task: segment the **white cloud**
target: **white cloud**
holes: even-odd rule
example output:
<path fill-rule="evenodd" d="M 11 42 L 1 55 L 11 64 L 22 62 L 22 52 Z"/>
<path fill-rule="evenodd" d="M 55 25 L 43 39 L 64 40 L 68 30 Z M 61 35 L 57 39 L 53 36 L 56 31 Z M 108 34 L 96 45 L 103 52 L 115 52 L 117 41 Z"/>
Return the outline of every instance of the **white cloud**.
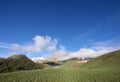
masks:
<path fill-rule="evenodd" d="M 0 42 L 0 48 L 9 48 L 10 44 L 6 43 Z"/>
<path fill-rule="evenodd" d="M 18 44 L 12 44 L 10 47 L 10 49 L 14 51 L 18 51 L 21 50 L 22 52 L 22 46 Z"/>
<path fill-rule="evenodd" d="M 23 45 L 19 44 L 11 44 L 0 42 L 0 47 L 1 51 L 3 54 L 1 55 L 0 56 L 2 56 L 5 52 L 5 55 L 7 51 L 8 53 L 9 54 L 14 52 L 15 53 L 24 53 L 29 56 L 33 54 L 43 54 L 40 56 L 45 55 L 47 55 L 47 58 L 51 60 L 66 60 L 71 58 L 80 57 L 85 57 L 83 58 L 90 57 L 96 57 L 108 52 L 114 51 L 120 49 L 120 39 L 119 39 L 120 37 L 116 37 L 110 40 L 101 42 L 96 42 L 92 43 L 92 46 L 87 48 L 82 48 L 77 51 L 73 52 L 69 52 L 64 48 L 66 47 L 58 43 L 57 39 L 53 38 L 49 36 L 43 36 L 37 35 L 33 38 L 33 42 L 28 44 Z M 4 50 L 5 49 L 7 50 Z M 37 56 L 38 58 L 38 55 Z"/>
<path fill-rule="evenodd" d="M 25 44 L 24 42 L 24 45 L 18 44 L 16 43 L 10 44 L 2 42 L 0 42 L 0 48 L 2 51 L 4 55 L 4 53 L 8 55 L 5 56 L 9 56 L 9 55 L 14 53 L 12 52 L 16 53 L 21 54 L 19 53 L 24 54 L 25 54 L 29 56 L 33 54 L 44 54 L 42 53 L 48 54 L 49 52 L 49 54 L 54 51 L 57 50 L 58 44 L 59 46 L 57 39 L 53 38 L 49 36 L 43 36 L 37 35 L 33 38 L 33 42 Z M 8 51 L 7 52 L 7 53 L 4 52 Z"/>
<path fill-rule="evenodd" d="M 61 45 L 59 46 L 60 50 L 58 51 L 65 51 L 65 46 Z"/>
<path fill-rule="evenodd" d="M 47 49 L 49 51 L 51 51 L 56 50 L 56 49 L 58 42 L 56 39 L 53 39 Z"/>
<path fill-rule="evenodd" d="M 0 48 L 10 48 L 6 46 L 1 46 L 0 44 Z"/>
<path fill-rule="evenodd" d="M 81 57 L 82 58 L 91 57 L 95 57 L 96 51 L 92 49 L 86 48 L 81 48 L 81 49 L 75 52 L 56 52 L 52 54 L 51 59 L 54 60 L 59 61 L 57 60 L 61 61 L 66 60 L 73 58 L 77 58 Z"/>
<path fill-rule="evenodd" d="M 73 52 L 68 52 L 66 51 L 62 52 L 58 51 L 52 54 L 51 59 L 54 60 L 58 61 L 59 59 L 59 61 L 66 60 L 73 58 L 81 57 L 82 58 L 93 58 L 104 54 L 110 52 L 117 50 L 120 50 L 120 41 L 119 37 L 116 37 L 112 39 L 107 41 L 100 42 L 96 42 L 92 43 L 94 45 L 88 48 L 82 48 L 77 51 Z"/>
<path fill-rule="evenodd" d="M 28 52 L 36 53 L 37 52 L 51 51 L 57 50 L 56 49 L 56 47 L 58 43 L 56 39 L 52 38 L 49 36 L 43 36 L 37 35 L 33 38 L 34 42 L 32 43 L 30 43 L 26 45 L 15 44 L 11 44 L 11 45 L 10 49 L 14 51 Z"/>
<path fill-rule="evenodd" d="M 60 61 L 67 60 L 73 58 L 93 58 L 104 54 L 110 52 L 117 50 L 119 50 L 120 48 L 120 47 L 118 48 L 119 47 L 115 47 L 111 48 L 107 47 L 106 48 L 104 47 L 103 49 L 99 48 L 101 49 L 95 48 L 97 49 L 87 48 L 82 48 L 79 50 L 75 52 L 59 52 L 59 51 L 52 54 L 51 59 L 52 60 Z"/>

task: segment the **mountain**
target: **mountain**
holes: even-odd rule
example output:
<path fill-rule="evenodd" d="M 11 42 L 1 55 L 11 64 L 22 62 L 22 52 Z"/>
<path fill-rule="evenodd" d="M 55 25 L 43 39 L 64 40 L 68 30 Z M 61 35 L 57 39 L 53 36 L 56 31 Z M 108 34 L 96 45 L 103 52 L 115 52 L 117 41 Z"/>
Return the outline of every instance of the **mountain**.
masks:
<path fill-rule="evenodd" d="M 112 52 L 111 52 L 103 55 L 95 58 L 86 63 L 82 65 L 82 68 L 94 69 L 95 67 L 95 69 L 108 68 L 106 69 L 111 68 L 115 69 L 113 68 L 118 69 L 116 68 L 120 69 L 120 50 Z"/>
<path fill-rule="evenodd" d="M 1 60 L 0 63 L 0 73 L 7 72 L 19 71 L 23 70 L 27 70 L 38 69 L 42 69 L 44 67 L 43 64 L 41 64 L 35 63 L 24 55 L 16 55 L 18 54 L 14 55 L 5 59 Z"/>
<path fill-rule="evenodd" d="M 43 70 L 33 70 L 26 72 L 20 72 L 8 73 L 0 74 L 0 82 L 14 82 L 12 81 L 19 82 L 120 82 L 120 50 L 105 54 L 96 58 L 90 59 L 88 62 L 84 63 L 80 63 L 81 59 L 74 58 L 66 61 L 63 61 L 59 64 L 61 65 L 53 66 L 54 67 L 50 66 L 47 67 Z M 48 62 L 47 64 L 51 65 L 55 65 L 55 62 Z M 14 58 L 13 56 L 12 58 Z"/>
<path fill-rule="evenodd" d="M 39 57 L 37 58 L 32 58 L 31 60 L 34 62 L 38 63 L 42 63 L 48 59 L 43 57 Z"/>
<path fill-rule="evenodd" d="M 1 57 L 0 56 L 0 60 L 5 58 Z"/>

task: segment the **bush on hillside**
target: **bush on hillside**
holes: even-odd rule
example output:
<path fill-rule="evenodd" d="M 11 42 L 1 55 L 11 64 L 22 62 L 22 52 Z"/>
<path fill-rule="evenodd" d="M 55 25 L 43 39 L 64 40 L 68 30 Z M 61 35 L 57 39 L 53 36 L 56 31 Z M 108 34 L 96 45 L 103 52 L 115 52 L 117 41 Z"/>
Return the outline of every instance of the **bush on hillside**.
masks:
<path fill-rule="evenodd" d="M 31 60 L 29 59 L 24 55 L 18 55 L 15 57 L 13 56 L 6 59 L 0 59 L 0 73 L 3 73 L 17 71 L 27 70 L 38 69 L 42 69 L 44 67 L 43 64 L 35 63 Z"/>

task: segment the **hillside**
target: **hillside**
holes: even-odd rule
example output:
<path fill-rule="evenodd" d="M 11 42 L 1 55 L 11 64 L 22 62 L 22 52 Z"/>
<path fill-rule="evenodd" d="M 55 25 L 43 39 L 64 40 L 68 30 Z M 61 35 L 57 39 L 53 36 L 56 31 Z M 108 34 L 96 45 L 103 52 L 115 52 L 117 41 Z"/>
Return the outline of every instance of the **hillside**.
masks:
<path fill-rule="evenodd" d="M 7 73 L 1 73 L 0 76 L 0 81 L 3 82 L 120 82 L 120 50 L 118 51 L 117 51 L 102 55 L 102 56 L 92 59 L 86 63 L 77 62 L 80 60 L 76 59 L 73 59 L 62 62 L 61 65 L 57 66 L 49 66 L 44 69 L 33 70 L 27 71 Z"/>
<path fill-rule="evenodd" d="M 86 68 L 91 69 L 96 68 L 97 69 L 106 68 L 110 68 L 108 69 L 113 68 L 118 69 L 116 68 L 120 69 L 120 50 L 112 52 L 111 52 L 98 57 L 93 59 L 92 60 L 88 62 L 83 65 L 82 64 L 82 68 Z"/>
<path fill-rule="evenodd" d="M 10 57 L 5 59 L 0 60 L 0 73 L 7 72 L 17 71 L 26 70 L 36 69 L 40 69 L 44 67 L 42 66 L 44 65 L 35 63 L 28 58 L 24 55 L 14 55 Z"/>
<path fill-rule="evenodd" d="M 82 61 L 77 58 L 67 60 L 64 62 L 63 62 L 61 67 L 68 68 L 72 68 L 87 69 L 106 69 L 104 68 L 109 69 L 114 69 L 112 68 L 116 69 L 120 69 L 120 50 L 112 52 L 105 54 L 104 54 L 100 56 L 95 58 L 91 58 L 88 62 L 83 63 Z"/>

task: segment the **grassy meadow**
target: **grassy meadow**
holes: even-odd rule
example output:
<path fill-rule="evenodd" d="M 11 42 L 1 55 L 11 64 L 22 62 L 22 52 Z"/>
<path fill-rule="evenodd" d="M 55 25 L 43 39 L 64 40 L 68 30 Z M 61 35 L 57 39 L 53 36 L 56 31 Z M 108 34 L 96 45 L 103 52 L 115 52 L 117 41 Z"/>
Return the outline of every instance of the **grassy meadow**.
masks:
<path fill-rule="evenodd" d="M 109 53 L 101 56 L 94 59 L 93 59 L 87 63 L 83 64 L 78 63 L 77 61 L 71 60 L 66 62 L 59 66 L 55 67 L 47 67 L 43 69 L 33 70 L 24 71 L 20 71 L 8 73 L 1 73 L 0 76 L 0 82 L 120 82 L 120 51 L 116 51 L 116 52 Z"/>

